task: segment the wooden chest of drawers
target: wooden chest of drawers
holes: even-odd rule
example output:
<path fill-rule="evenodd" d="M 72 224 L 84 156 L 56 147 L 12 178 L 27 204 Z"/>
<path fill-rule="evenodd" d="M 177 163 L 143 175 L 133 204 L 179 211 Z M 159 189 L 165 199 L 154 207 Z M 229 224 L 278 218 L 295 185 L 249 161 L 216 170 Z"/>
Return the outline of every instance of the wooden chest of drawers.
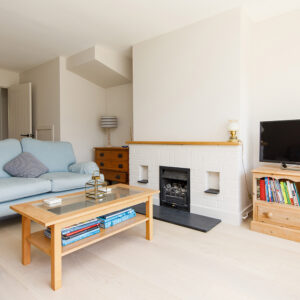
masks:
<path fill-rule="evenodd" d="M 106 147 L 100 148 L 96 147 L 98 148 L 94 148 L 95 152 L 95 161 L 99 167 L 101 172 L 105 175 L 105 180 L 114 181 L 128 184 L 129 180 L 129 152 L 128 148 L 116 147 Z"/>

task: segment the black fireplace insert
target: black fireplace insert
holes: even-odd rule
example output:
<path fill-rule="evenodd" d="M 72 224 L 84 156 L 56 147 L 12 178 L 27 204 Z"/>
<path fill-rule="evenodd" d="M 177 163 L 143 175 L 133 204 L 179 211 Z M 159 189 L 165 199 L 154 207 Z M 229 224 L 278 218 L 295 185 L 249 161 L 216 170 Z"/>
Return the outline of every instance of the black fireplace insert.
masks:
<path fill-rule="evenodd" d="M 170 167 L 160 166 L 160 174 L 159 178 L 160 182 L 160 206 L 166 206 L 190 212 L 190 169 L 186 168 Z"/>

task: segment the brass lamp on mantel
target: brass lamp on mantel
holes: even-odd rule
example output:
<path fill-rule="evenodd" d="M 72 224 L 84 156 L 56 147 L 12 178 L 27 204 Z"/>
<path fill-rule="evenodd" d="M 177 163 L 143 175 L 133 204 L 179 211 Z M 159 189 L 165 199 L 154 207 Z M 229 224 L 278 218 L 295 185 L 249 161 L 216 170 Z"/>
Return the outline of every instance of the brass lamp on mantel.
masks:
<path fill-rule="evenodd" d="M 236 120 L 229 120 L 228 128 L 229 134 L 230 132 L 230 137 L 228 141 L 231 142 L 239 142 L 239 140 L 237 136 L 237 132 L 239 131 L 239 122 Z"/>
<path fill-rule="evenodd" d="M 113 128 L 117 128 L 118 126 L 118 120 L 116 116 L 101 116 L 101 127 L 107 129 L 107 137 L 108 139 L 106 147 L 111 147 L 110 129 Z"/>

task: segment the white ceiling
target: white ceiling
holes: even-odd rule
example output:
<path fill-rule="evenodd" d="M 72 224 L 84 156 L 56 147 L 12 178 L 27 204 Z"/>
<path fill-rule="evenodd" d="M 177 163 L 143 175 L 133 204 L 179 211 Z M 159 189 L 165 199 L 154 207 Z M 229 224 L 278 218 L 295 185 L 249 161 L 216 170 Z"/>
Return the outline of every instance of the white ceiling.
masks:
<path fill-rule="evenodd" d="M 32 67 L 58 56 L 68 56 L 97 44 L 117 50 L 129 56 L 131 46 L 139 42 L 193 23 L 210 16 L 239 6 L 243 4 L 254 21 L 260 21 L 266 18 L 286 12 L 293 9 L 300 9 L 300 0 L 0 0 L 0 67 L 12 70 L 21 71 Z"/>

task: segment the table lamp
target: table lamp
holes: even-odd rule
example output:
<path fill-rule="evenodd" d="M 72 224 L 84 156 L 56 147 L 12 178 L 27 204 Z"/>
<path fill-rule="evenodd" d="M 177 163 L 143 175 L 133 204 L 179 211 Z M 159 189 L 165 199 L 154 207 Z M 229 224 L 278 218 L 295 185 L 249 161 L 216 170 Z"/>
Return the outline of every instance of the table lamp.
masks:
<path fill-rule="evenodd" d="M 239 142 L 239 140 L 237 136 L 237 132 L 239 131 L 239 122 L 236 120 L 230 120 L 228 126 L 228 130 L 230 134 L 229 142 Z"/>
<path fill-rule="evenodd" d="M 107 137 L 108 135 L 107 147 L 111 147 L 111 143 L 110 130 L 112 128 L 117 128 L 118 126 L 118 121 L 116 116 L 101 116 L 101 127 L 107 129 Z"/>

